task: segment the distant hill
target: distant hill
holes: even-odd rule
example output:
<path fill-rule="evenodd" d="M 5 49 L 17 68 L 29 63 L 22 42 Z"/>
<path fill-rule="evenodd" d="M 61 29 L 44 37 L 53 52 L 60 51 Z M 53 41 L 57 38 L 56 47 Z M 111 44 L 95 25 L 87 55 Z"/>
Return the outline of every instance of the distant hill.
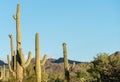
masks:
<path fill-rule="evenodd" d="M 54 73 L 63 72 L 64 74 L 64 58 L 60 58 L 56 59 L 52 58 L 48 58 L 46 62 L 44 67 L 45 67 L 47 73 L 52 74 L 54 71 Z M 86 62 L 82 62 L 71 60 L 68 59 L 70 66 L 73 64 L 74 61 L 76 63 L 74 71 L 76 71 L 78 68 L 79 64 L 82 64 Z M 35 63 L 35 59 L 34 57 L 31 61 L 32 65 L 33 64 Z"/>
<path fill-rule="evenodd" d="M 52 58 L 48 58 L 45 64 L 45 68 L 47 73 L 52 74 L 53 72 L 56 73 L 64 73 L 64 58 L 60 58 L 56 59 Z M 69 64 L 71 67 L 74 61 L 75 63 L 76 64 L 74 69 L 73 70 L 75 73 L 79 68 L 81 63 L 82 64 L 86 64 L 85 65 L 90 63 L 88 62 L 84 62 L 76 61 L 68 59 Z"/>
<path fill-rule="evenodd" d="M 112 55 L 116 56 L 120 56 L 120 51 L 117 51 L 113 53 L 109 56 L 114 56 Z"/>
<path fill-rule="evenodd" d="M 52 62 L 56 61 L 58 59 L 52 58 L 48 58 L 47 61 Z"/>
<path fill-rule="evenodd" d="M 117 51 L 113 54 L 116 56 L 120 56 L 120 51 Z"/>
<path fill-rule="evenodd" d="M 55 59 L 50 62 L 54 63 L 63 63 L 64 62 L 64 58 L 58 58 L 60 59 Z M 75 62 L 76 64 L 80 64 L 82 62 L 71 60 L 68 59 L 68 61 L 71 65 L 72 64 Z"/>
<path fill-rule="evenodd" d="M 1 60 L 0 61 L 0 66 L 7 65 L 6 63 Z"/>
<path fill-rule="evenodd" d="M 48 62 L 59 64 L 59 63 L 63 63 L 64 62 L 64 58 L 61 57 L 61 58 L 56 59 L 52 58 L 48 58 L 47 61 Z M 78 64 L 83 63 L 85 62 L 81 62 L 68 59 L 69 64 L 73 64 L 75 61 L 75 64 Z M 31 61 L 31 63 L 35 63 L 35 59 L 34 57 Z"/>

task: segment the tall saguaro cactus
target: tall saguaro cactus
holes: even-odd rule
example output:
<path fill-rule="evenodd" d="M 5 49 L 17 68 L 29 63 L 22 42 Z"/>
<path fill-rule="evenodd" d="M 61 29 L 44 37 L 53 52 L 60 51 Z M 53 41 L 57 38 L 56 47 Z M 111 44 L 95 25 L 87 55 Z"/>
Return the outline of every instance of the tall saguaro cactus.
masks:
<path fill-rule="evenodd" d="M 44 55 L 43 59 L 40 63 L 40 53 L 39 40 L 39 33 L 36 33 L 35 38 L 35 66 L 36 78 L 36 82 L 41 82 L 42 81 L 41 78 L 41 65 L 42 67 L 45 63 L 47 58 L 47 55 Z"/>
<path fill-rule="evenodd" d="M 63 44 L 63 49 L 64 61 L 64 68 L 65 76 L 65 80 L 67 80 L 67 82 L 70 82 L 70 71 L 74 68 L 75 64 L 74 62 L 73 64 L 70 68 L 68 61 L 67 49 L 66 45 L 68 44 L 64 43 Z"/>
<path fill-rule="evenodd" d="M 40 34 L 36 33 L 35 40 L 35 64 L 36 68 L 35 66 L 36 75 L 36 79 L 37 81 L 35 82 L 41 82 L 41 66 L 40 57 L 40 53 L 39 40 L 39 35 Z"/>
<path fill-rule="evenodd" d="M 17 44 L 16 57 L 17 63 L 16 61 L 17 67 L 16 73 L 17 75 L 17 80 L 21 82 L 22 82 L 23 76 L 23 69 L 21 65 L 20 66 L 21 63 L 20 58 L 20 54 L 19 50 L 22 48 L 21 37 L 20 23 L 20 4 L 17 4 L 17 10 L 16 15 L 13 15 L 14 20 L 15 18 L 16 24 L 16 40 Z M 23 55 L 23 54 L 22 53 L 22 55 Z"/>
<path fill-rule="evenodd" d="M 9 35 L 10 41 L 11 51 L 11 55 L 12 59 L 11 57 L 12 61 L 11 59 L 12 63 L 12 68 L 10 65 L 10 59 L 8 54 L 8 57 L 7 55 L 8 65 L 10 72 L 12 72 L 14 77 L 16 78 L 16 72 L 15 74 L 16 70 L 16 56 L 14 48 L 14 44 L 13 37 L 12 35 Z"/>
<path fill-rule="evenodd" d="M 24 71 L 24 69 L 30 64 L 31 58 L 31 52 L 28 53 L 28 58 L 26 62 L 25 61 L 24 55 L 22 51 L 22 40 L 21 36 L 20 23 L 20 4 L 17 4 L 17 10 L 16 15 L 13 16 L 14 20 L 15 18 L 16 24 L 16 39 L 17 45 L 16 49 L 17 47 L 16 51 L 16 55 L 15 55 L 13 47 L 13 39 L 11 35 L 8 36 L 11 38 L 11 54 L 15 56 L 15 58 L 16 62 L 13 63 L 17 65 L 14 66 L 17 66 L 12 68 L 16 69 L 16 71 L 11 69 L 9 55 L 8 58 L 9 69 L 17 74 L 16 75 L 17 82 L 22 82 L 23 80 L 24 73 L 23 75 Z M 14 61 L 13 59 L 12 61 Z"/>
<path fill-rule="evenodd" d="M 69 70 L 68 64 L 68 60 L 67 49 L 66 45 L 68 44 L 64 43 L 63 44 L 63 48 L 64 60 L 64 66 L 66 70 Z"/>
<path fill-rule="evenodd" d="M 63 48 L 64 60 L 64 67 L 65 75 L 65 79 L 69 82 L 70 78 L 69 71 L 68 61 L 67 52 L 66 43 L 63 43 Z"/>
<path fill-rule="evenodd" d="M 16 15 L 13 15 L 13 17 L 16 21 L 16 35 L 17 47 L 18 51 L 22 46 L 20 45 L 22 45 L 21 40 L 21 36 L 20 23 L 20 4 L 17 4 L 17 10 Z"/>

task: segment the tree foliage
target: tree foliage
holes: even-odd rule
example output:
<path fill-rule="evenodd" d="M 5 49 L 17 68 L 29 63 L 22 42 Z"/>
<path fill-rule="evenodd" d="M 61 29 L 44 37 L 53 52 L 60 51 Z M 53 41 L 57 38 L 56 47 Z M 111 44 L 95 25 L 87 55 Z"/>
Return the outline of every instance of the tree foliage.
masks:
<path fill-rule="evenodd" d="M 94 81 L 99 82 L 119 82 L 120 80 L 119 76 L 120 78 L 120 56 L 113 55 L 115 54 L 110 55 L 106 53 L 101 53 L 97 55 L 98 56 L 93 59 L 95 60 L 91 62 L 91 66 L 89 70 L 88 70 L 91 75 L 94 79 Z"/>

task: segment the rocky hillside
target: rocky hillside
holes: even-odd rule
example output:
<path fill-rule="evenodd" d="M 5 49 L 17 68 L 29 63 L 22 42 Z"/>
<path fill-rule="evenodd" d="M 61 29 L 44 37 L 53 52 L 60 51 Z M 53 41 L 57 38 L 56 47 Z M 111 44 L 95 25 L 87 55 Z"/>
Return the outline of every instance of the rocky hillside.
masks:
<path fill-rule="evenodd" d="M 64 73 L 64 61 L 63 63 L 64 59 L 62 58 L 55 59 L 53 58 L 48 58 L 45 64 L 45 69 L 47 73 L 52 74 L 53 72 L 56 73 Z M 74 72 L 78 70 L 80 64 L 88 64 L 88 62 L 81 62 L 72 60 L 68 60 L 69 62 L 70 67 L 73 63 L 74 61 L 76 65 L 75 66 L 74 71 L 73 69 Z M 33 58 L 31 62 L 33 65 L 35 62 L 35 58 Z"/>

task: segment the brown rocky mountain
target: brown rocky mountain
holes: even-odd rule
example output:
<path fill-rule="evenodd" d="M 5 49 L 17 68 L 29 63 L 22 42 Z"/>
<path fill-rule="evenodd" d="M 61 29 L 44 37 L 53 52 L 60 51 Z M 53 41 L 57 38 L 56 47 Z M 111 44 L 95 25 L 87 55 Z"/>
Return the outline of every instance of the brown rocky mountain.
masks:
<path fill-rule="evenodd" d="M 46 72 L 50 74 L 54 73 L 52 72 L 57 73 L 64 73 L 64 61 L 63 63 L 64 59 L 62 58 L 55 59 L 53 58 L 48 58 L 46 62 L 44 67 Z M 74 72 L 78 70 L 80 64 L 86 64 L 89 62 L 81 62 L 72 60 L 68 60 L 69 62 L 70 67 L 73 63 L 74 61 L 76 64 L 74 70 L 73 69 Z M 32 65 L 33 64 L 35 63 L 35 59 L 34 57 L 31 61 Z"/>

